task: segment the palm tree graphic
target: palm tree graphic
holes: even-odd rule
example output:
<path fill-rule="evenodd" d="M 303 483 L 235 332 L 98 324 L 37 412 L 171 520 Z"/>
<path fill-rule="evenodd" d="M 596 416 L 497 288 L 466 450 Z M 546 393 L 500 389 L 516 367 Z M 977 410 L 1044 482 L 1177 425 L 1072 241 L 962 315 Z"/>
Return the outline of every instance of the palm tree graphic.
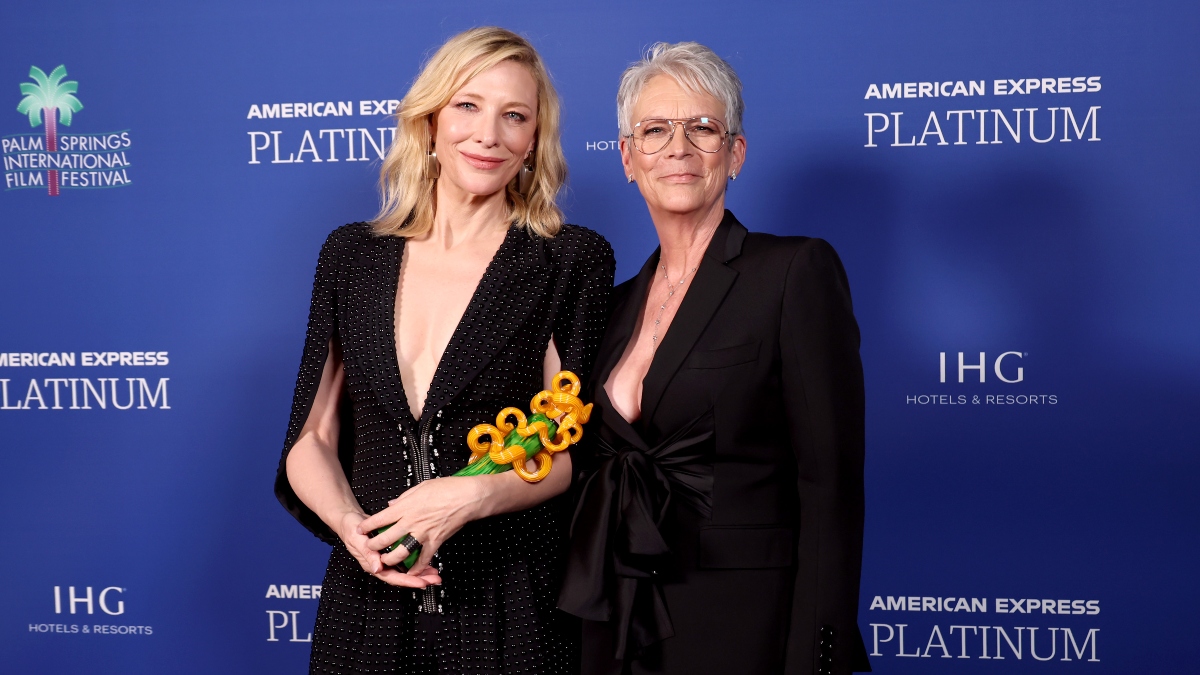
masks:
<path fill-rule="evenodd" d="M 78 89 L 78 81 L 62 81 L 67 73 L 64 65 L 60 65 L 47 76 L 40 68 L 32 65 L 29 74 L 35 83 L 20 83 L 20 90 L 24 97 L 16 108 L 19 113 L 28 115 L 31 127 L 35 127 L 45 122 L 46 152 L 57 152 L 57 122 L 70 127 L 74 113 L 83 109 L 83 105 L 75 95 Z M 59 195 L 59 176 L 57 170 L 51 169 L 47 171 L 48 194 L 52 196 Z"/>

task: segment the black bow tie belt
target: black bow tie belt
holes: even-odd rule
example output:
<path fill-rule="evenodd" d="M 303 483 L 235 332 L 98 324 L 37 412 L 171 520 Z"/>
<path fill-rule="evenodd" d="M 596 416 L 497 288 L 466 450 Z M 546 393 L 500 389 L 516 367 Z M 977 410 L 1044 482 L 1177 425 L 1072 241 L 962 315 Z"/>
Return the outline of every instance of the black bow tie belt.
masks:
<path fill-rule="evenodd" d="M 572 525 L 572 545 L 558 607 L 583 619 L 613 623 L 616 659 L 635 654 L 644 647 L 675 635 L 658 577 L 671 552 L 659 529 L 673 497 L 681 500 L 708 518 L 711 514 L 711 498 L 713 482 L 711 414 L 705 413 L 651 449 L 634 433 L 623 437 L 602 428 L 594 447 L 601 465 L 585 482 Z"/>

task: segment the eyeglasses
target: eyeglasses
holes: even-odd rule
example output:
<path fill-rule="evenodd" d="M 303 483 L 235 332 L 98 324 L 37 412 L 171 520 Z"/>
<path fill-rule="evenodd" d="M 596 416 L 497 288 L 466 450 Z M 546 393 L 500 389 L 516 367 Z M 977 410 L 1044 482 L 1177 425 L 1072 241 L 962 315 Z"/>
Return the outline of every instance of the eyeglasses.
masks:
<path fill-rule="evenodd" d="M 732 136 L 717 119 L 706 117 L 695 117 L 683 119 L 659 119 L 655 118 L 643 120 L 634 125 L 632 132 L 625 137 L 631 138 L 635 148 L 643 154 L 654 154 L 661 151 L 669 145 L 674 136 L 676 124 L 683 128 L 686 139 L 697 149 L 706 153 L 716 153 L 725 145 L 727 137 Z"/>

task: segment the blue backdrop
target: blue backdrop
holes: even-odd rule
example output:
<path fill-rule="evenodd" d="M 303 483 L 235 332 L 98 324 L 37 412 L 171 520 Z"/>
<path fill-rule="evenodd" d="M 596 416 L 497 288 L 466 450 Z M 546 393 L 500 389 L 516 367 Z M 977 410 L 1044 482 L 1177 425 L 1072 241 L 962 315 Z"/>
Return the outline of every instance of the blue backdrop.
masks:
<path fill-rule="evenodd" d="M 0 568 L 0 670 L 25 673 L 303 673 L 328 549 L 291 520 L 270 493 L 301 348 L 316 253 L 329 229 L 374 215 L 378 158 L 389 137 L 386 113 L 442 40 L 467 27 L 496 23 L 526 34 L 544 55 L 563 97 L 571 187 L 562 201 L 571 221 L 597 229 L 615 245 L 619 280 L 632 275 L 656 243 L 642 200 L 619 169 L 614 101 L 618 73 L 652 41 L 699 40 L 729 60 L 746 83 L 748 163 L 729 193 L 730 207 L 750 229 L 825 237 L 838 249 L 849 272 L 862 331 L 868 400 L 867 516 L 860 622 L 877 673 L 1187 672 L 1198 587 L 1196 414 L 1200 400 L 1200 172 L 1199 7 L 1194 3 L 1044 2 L 569 4 L 559 3 L 213 2 L 6 3 L 0 10 L 0 128 L 6 188 L 0 198 L 0 502 L 5 536 Z"/>

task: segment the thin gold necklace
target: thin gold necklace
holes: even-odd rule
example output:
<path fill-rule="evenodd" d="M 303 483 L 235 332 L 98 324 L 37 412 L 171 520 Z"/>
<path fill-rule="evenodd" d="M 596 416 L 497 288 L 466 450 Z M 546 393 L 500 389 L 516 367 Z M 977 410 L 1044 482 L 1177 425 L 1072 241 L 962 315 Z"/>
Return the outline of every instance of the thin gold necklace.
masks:
<path fill-rule="evenodd" d="M 666 308 L 676 291 L 680 289 L 690 275 L 694 274 L 697 270 L 698 266 L 694 267 L 689 271 L 685 273 L 677 283 L 673 284 L 670 281 L 665 264 L 659 263 L 664 275 L 664 280 L 667 284 L 668 294 L 660 306 L 659 311 L 655 320 L 652 332 L 652 351 L 656 351 L 657 347 L 658 334 L 659 326 Z"/>

